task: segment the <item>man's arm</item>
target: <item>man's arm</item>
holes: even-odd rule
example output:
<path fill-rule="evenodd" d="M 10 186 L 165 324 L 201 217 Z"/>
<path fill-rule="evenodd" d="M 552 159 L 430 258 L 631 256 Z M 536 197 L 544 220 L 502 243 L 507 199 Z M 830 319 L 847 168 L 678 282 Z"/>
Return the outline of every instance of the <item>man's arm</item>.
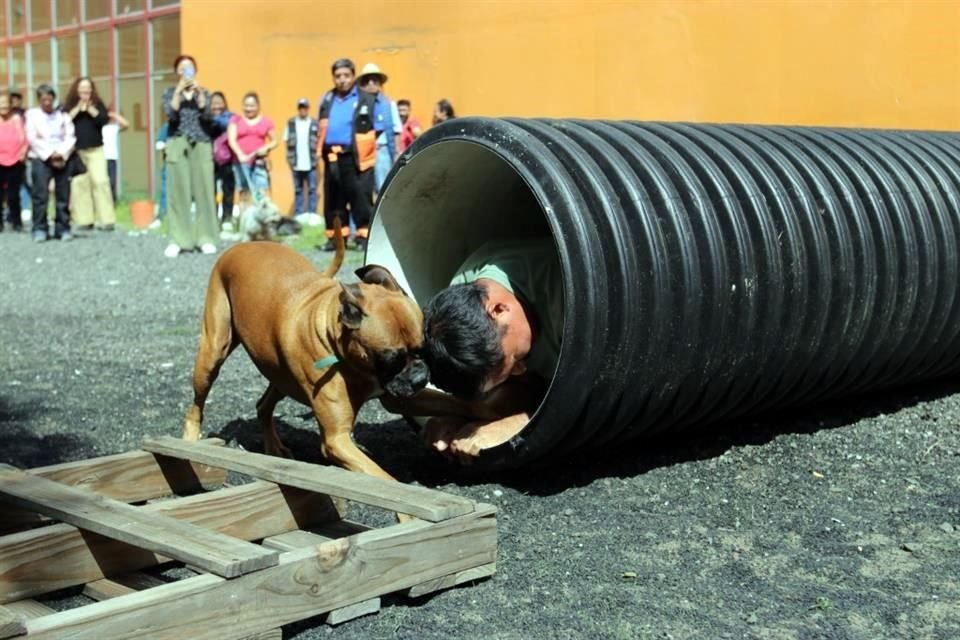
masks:
<path fill-rule="evenodd" d="M 27 140 L 30 144 L 30 148 L 35 156 L 46 162 L 49 157 L 53 153 L 53 149 L 50 145 L 50 139 L 40 131 L 40 124 L 34 116 L 28 110 L 27 115 Z"/>

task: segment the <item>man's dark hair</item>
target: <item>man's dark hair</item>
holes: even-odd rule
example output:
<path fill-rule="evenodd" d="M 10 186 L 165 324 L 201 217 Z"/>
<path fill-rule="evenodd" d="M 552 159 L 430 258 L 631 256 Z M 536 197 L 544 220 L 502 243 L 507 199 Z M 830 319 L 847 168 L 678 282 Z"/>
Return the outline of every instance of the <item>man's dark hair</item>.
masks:
<path fill-rule="evenodd" d="M 348 58 L 342 58 L 336 60 L 332 65 L 331 73 L 335 74 L 338 69 L 342 68 L 346 68 L 350 69 L 351 73 L 355 74 L 355 66 L 352 60 Z"/>
<path fill-rule="evenodd" d="M 411 107 L 411 103 L 410 100 L 406 99 L 401 99 L 397 101 L 397 105 L 398 107 L 403 106 Z"/>
<path fill-rule="evenodd" d="M 473 398 L 480 394 L 485 383 L 503 364 L 505 356 L 501 344 L 502 333 L 497 325 L 486 313 L 487 292 L 484 287 L 476 283 L 449 286 L 437 294 L 429 302 L 424 313 L 424 342 L 425 356 L 431 372 L 431 382 L 440 388 L 461 398 Z"/>
<path fill-rule="evenodd" d="M 40 84 L 36 89 L 36 94 L 37 100 L 44 96 L 49 95 L 56 99 L 56 92 L 53 87 L 47 84 Z"/>
<path fill-rule="evenodd" d="M 16 98 L 22 100 L 23 98 L 22 94 L 19 91 L 15 90 L 10 90 L 9 95 L 11 99 Z"/>

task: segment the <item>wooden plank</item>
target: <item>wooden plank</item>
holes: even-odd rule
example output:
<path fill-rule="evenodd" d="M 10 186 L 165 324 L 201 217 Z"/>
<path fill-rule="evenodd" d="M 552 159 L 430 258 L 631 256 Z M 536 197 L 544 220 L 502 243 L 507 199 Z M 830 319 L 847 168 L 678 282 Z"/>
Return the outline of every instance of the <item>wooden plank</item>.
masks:
<path fill-rule="evenodd" d="M 30 640 L 58 640 L 67 636 L 73 640 L 131 640 L 146 637 L 157 639 L 223 640 L 270 629 L 374 597 L 496 561 L 496 530 L 495 509 L 481 504 L 475 513 L 434 524 L 421 521 L 409 522 L 282 554 L 279 565 L 227 581 L 206 575 L 26 622 Z M 229 624 L 225 624 L 225 613 L 229 612 Z"/>
<path fill-rule="evenodd" d="M 89 583 L 84 586 L 83 595 L 97 601 L 102 601 L 159 586 L 168 583 L 158 578 L 141 572 L 133 572 L 111 579 L 106 578 Z"/>
<path fill-rule="evenodd" d="M 325 543 L 336 538 L 303 530 L 295 530 L 264 539 L 263 546 L 282 551 L 290 551 L 302 549 Z M 381 600 L 379 596 L 363 601 L 330 611 L 325 618 L 324 622 L 332 627 L 360 617 L 377 613 L 381 610 Z M 355 526 L 363 528 L 363 524 Z"/>
<path fill-rule="evenodd" d="M 6 639 L 25 634 L 26 630 L 24 617 L 5 607 L 0 606 L 0 640 Z"/>
<path fill-rule="evenodd" d="M 213 573 L 228 578 L 275 565 L 277 561 L 277 553 L 247 542 L 182 521 L 159 514 L 149 514 L 125 503 L 61 484 L 17 470 L 0 471 L 0 496 L 22 507 L 40 512 L 86 530 L 182 561 L 191 563 Z"/>
<path fill-rule="evenodd" d="M 475 506 L 471 500 L 430 489 L 382 479 L 333 467 L 312 464 L 226 448 L 211 447 L 200 442 L 192 443 L 171 437 L 149 438 L 143 444 L 144 450 L 222 467 L 265 480 L 340 497 L 397 512 L 409 514 L 427 521 L 435 522 L 470 513 Z"/>
<path fill-rule="evenodd" d="M 496 563 L 491 563 L 442 577 L 416 585 L 405 592 L 406 597 L 416 598 L 443 590 L 449 589 L 472 581 L 490 577 L 496 573 Z"/>
<path fill-rule="evenodd" d="M 211 490 L 219 487 L 225 482 L 225 469 L 155 455 L 144 451 L 137 451 L 29 469 L 28 473 L 69 485 L 87 489 L 108 497 L 125 502 L 138 502 L 178 494 L 195 493 L 203 489 Z M 11 508 L 5 514 L 0 530 L 6 532 L 49 523 L 50 519 L 45 516 L 21 509 Z M 223 445 L 224 441 L 218 438 L 204 441 L 212 445 Z"/>
<path fill-rule="evenodd" d="M 141 569 L 168 561 L 168 558 L 63 524 L 59 524 L 0 537 L 0 602 L 8 602 Z M 138 507 L 148 514 L 160 513 L 244 540 L 256 540 L 313 524 L 338 515 L 326 496 L 264 482 L 254 483 Z"/>
<path fill-rule="evenodd" d="M 20 615 L 26 620 L 38 618 L 55 613 L 57 611 L 35 600 L 29 599 L 22 600 L 8 603 L 4 605 L 6 608 Z"/>
<path fill-rule="evenodd" d="M 140 572 L 133 572 L 119 577 L 115 580 L 105 579 L 93 582 L 85 586 L 83 594 L 98 602 L 121 596 L 139 592 L 151 588 L 164 585 L 168 583 L 156 577 Z M 281 627 L 272 630 L 245 636 L 237 640 L 282 640 L 283 634 Z"/>

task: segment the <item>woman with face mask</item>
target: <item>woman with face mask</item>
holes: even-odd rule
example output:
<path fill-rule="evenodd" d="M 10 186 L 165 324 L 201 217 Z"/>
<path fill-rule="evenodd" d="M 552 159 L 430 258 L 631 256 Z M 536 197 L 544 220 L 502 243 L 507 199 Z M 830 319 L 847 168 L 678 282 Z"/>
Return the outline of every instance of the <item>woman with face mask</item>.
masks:
<path fill-rule="evenodd" d="M 168 229 L 170 242 L 165 251 L 166 256 L 172 258 L 183 252 L 199 248 L 203 254 L 217 253 L 216 242 L 219 235 L 214 189 L 212 142 L 213 122 L 210 93 L 199 84 L 197 77 L 197 63 L 191 56 L 181 55 L 174 61 L 174 69 L 180 79 L 176 86 L 168 88 L 163 94 L 162 103 L 168 122 L 168 137 L 164 151 L 168 184 Z M 195 216 L 191 211 L 191 205 L 195 205 Z"/>
<path fill-rule="evenodd" d="M 115 222 L 115 213 L 102 132 L 103 128 L 110 120 L 107 108 L 98 95 L 93 80 L 88 77 L 79 77 L 71 86 L 62 107 L 73 121 L 77 140 L 75 149 L 87 171 L 71 178 L 70 206 L 74 228 L 91 231 L 95 225 L 103 231 L 113 231 Z"/>

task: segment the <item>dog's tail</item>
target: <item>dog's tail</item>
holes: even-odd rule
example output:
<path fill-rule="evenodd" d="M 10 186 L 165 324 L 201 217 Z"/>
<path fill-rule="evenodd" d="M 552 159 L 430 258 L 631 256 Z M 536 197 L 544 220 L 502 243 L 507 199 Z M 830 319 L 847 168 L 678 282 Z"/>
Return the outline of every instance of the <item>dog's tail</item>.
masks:
<path fill-rule="evenodd" d="M 335 249 L 335 254 L 331 263 L 322 275 L 331 279 L 339 270 L 342 264 L 345 253 L 345 244 L 342 232 L 342 224 L 339 216 L 334 216 L 333 238 Z"/>

